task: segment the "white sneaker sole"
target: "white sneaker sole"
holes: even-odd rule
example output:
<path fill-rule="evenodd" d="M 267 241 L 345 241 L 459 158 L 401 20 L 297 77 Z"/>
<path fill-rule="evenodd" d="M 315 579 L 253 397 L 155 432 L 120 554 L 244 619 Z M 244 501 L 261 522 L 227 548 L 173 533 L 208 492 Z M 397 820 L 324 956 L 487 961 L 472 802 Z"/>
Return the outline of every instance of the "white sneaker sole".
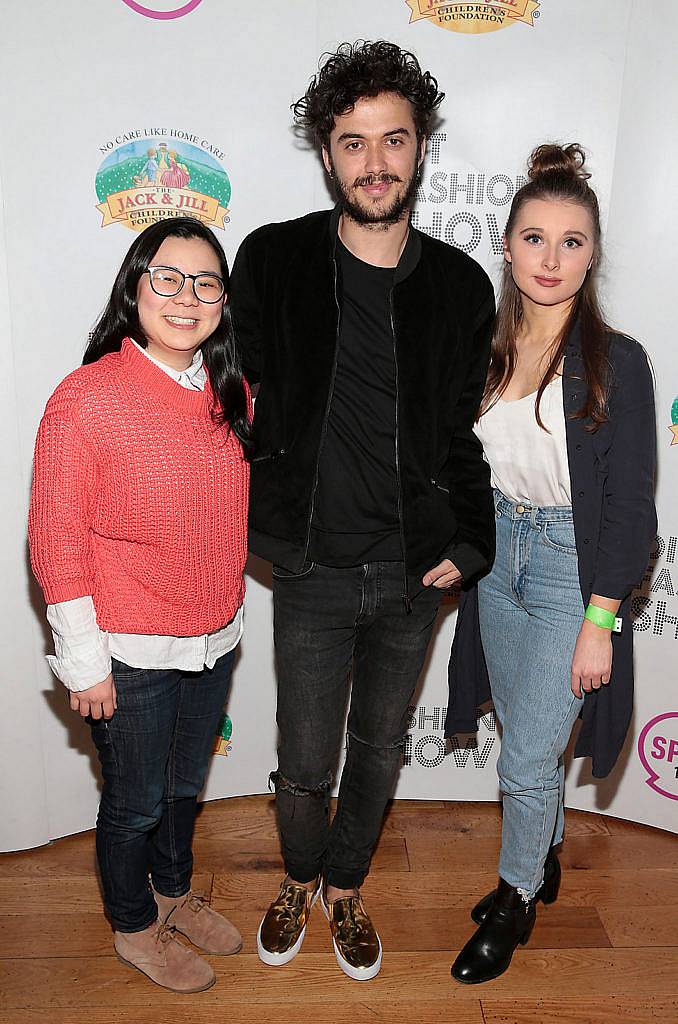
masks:
<path fill-rule="evenodd" d="M 263 923 L 263 918 L 257 933 L 257 949 L 260 960 L 268 966 L 279 967 L 285 965 L 293 960 L 299 952 L 302 946 L 304 940 L 306 929 L 306 925 L 302 930 L 296 942 L 290 949 L 283 953 L 277 953 L 270 951 L 263 946 L 261 935 L 261 931 Z M 318 898 L 320 891 L 320 886 L 314 894 L 311 903 L 311 910 Z"/>
<path fill-rule="evenodd" d="M 382 963 L 382 946 L 378 934 L 379 952 L 375 963 L 366 968 L 358 968 L 354 967 L 344 959 L 333 937 L 332 941 L 336 959 L 339 966 L 344 973 L 353 980 L 360 981 L 367 981 L 372 979 L 379 973 Z M 321 894 L 321 903 L 325 916 L 329 922 L 329 913 L 323 896 Z"/>

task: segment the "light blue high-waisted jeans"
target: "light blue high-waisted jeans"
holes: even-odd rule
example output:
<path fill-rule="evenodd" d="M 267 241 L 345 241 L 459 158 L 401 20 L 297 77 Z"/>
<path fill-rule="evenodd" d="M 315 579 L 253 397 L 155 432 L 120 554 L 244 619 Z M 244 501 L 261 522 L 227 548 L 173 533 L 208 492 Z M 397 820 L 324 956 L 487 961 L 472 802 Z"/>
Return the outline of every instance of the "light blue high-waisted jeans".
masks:
<path fill-rule="evenodd" d="M 495 490 L 497 553 L 492 572 L 479 583 L 479 612 L 481 632 L 496 713 L 502 728 L 501 750 L 497 766 L 503 801 L 503 824 L 499 876 L 531 899 L 542 884 L 544 863 L 550 847 L 562 841 L 564 822 L 564 770 L 562 757 L 583 702 L 571 692 L 570 681 L 572 658 L 584 611 L 579 582 L 572 511 L 571 507 L 533 507 L 514 503 Z"/>

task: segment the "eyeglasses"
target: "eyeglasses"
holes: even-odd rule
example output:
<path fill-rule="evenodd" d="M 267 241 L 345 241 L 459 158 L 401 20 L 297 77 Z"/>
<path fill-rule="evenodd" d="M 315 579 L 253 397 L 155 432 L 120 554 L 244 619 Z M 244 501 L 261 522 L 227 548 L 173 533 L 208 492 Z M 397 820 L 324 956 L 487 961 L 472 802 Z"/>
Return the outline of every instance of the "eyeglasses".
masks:
<path fill-rule="evenodd" d="M 152 266 L 147 269 L 152 290 L 158 295 L 165 297 L 171 297 L 180 293 L 187 279 L 191 280 L 194 293 L 198 300 L 205 303 L 212 304 L 220 301 L 225 293 L 225 283 L 217 274 L 205 273 L 194 275 L 184 273 L 176 268 L 161 266 Z"/>

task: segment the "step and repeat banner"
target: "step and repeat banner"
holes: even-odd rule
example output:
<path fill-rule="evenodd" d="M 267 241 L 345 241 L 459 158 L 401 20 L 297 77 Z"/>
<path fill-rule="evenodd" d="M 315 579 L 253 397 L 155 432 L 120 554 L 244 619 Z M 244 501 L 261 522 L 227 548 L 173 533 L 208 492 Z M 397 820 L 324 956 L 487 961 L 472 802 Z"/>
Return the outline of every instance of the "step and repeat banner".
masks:
<path fill-rule="evenodd" d="M 57 383 L 81 361 L 86 340 L 134 234 L 161 217 L 190 213 L 216 230 L 231 262 L 243 236 L 262 223 L 291 218 L 332 204 L 317 155 L 299 142 L 293 130 L 289 105 L 303 93 L 322 53 L 347 40 L 386 38 L 414 51 L 447 93 L 430 145 L 413 218 L 417 227 L 468 252 L 498 280 L 503 227 L 530 150 L 543 140 L 578 141 L 586 147 L 606 224 L 604 296 L 609 321 L 645 342 L 657 377 L 659 532 L 645 579 L 634 598 L 638 700 L 629 739 L 615 774 L 603 783 L 592 780 L 585 761 L 570 764 L 567 804 L 678 830 L 678 362 L 669 315 L 671 255 L 678 229 L 672 177 L 678 156 L 673 120 L 678 91 L 672 69 L 678 38 L 678 15 L 671 0 L 488 0 L 476 3 L 442 3 L 435 0 L 346 0 L 331 4 L 316 0 L 261 4 L 232 0 L 60 0 L 30 0 L 5 11 L 0 68 L 0 417 L 3 443 L 0 449 L 2 595 L 0 599 L 1 849 L 24 848 L 94 825 L 100 780 L 88 730 L 69 709 L 62 685 L 52 678 L 43 655 L 51 649 L 43 602 L 28 567 L 25 526 L 34 438 L 44 405 Z M 222 720 L 205 795 L 209 798 L 264 792 L 276 760 L 275 682 L 271 630 L 270 566 L 250 560 L 245 627 L 230 701 Z M 500 740 L 492 711 L 480 717 L 478 736 L 443 740 L 447 661 L 454 625 L 454 605 L 444 605 L 412 713 L 397 797 L 495 800 L 497 796 L 495 766 Z"/>

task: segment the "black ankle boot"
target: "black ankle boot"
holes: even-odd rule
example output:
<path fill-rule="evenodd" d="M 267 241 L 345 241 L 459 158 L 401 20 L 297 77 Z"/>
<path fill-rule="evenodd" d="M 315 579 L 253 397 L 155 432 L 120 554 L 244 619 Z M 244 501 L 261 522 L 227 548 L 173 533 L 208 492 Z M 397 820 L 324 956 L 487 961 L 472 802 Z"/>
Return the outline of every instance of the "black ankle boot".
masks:
<path fill-rule="evenodd" d="M 461 982 L 471 984 L 486 982 L 499 976 L 509 967 L 513 953 L 518 944 L 527 943 L 536 919 L 535 900 L 524 900 L 519 891 L 500 878 L 491 906 L 484 921 L 460 953 L 451 969 L 452 977 Z"/>
<path fill-rule="evenodd" d="M 535 902 L 542 901 L 545 905 L 555 902 L 558 894 L 561 878 L 561 869 L 557 855 L 554 849 L 550 847 L 544 866 L 544 880 L 542 885 L 535 895 Z M 471 912 L 471 918 L 477 924 L 482 924 L 494 899 L 496 890 L 493 890 L 477 903 Z"/>

